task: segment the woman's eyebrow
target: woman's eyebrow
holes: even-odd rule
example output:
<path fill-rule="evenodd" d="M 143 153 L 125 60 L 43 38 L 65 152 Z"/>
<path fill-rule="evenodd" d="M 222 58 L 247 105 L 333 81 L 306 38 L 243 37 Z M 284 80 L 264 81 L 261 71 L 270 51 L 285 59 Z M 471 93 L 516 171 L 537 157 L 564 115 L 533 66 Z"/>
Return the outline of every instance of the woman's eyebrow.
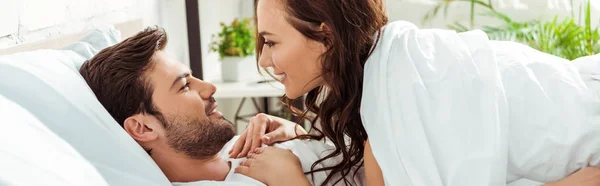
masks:
<path fill-rule="evenodd" d="M 265 31 L 263 31 L 258 34 L 264 37 L 265 36 L 271 35 L 275 35 L 275 34 Z"/>

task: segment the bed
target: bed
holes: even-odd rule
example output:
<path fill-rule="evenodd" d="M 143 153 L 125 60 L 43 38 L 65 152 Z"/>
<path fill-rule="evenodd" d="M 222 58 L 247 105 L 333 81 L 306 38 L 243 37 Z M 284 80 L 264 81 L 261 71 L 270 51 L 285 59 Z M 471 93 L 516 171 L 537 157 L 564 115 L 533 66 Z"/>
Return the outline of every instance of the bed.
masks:
<path fill-rule="evenodd" d="M 160 169 L 148 155 L 115 121 L 99 102 L 78 71 L 82 64 L 101 50 L 135 34 L 145 28 L 141 20 L 133 20 L 104 26 L 73 35 L 68 35 L 37 42 L 20 45 L 0 51 L 0 185 L 51 185 L 74 186 L 86 185 L 93 186 L 164 186 L 172 185 Z M 194 182 L 199 186 L 249 186 L 243 183 L 229 183 L 213 181 Z"/>
<path fill-rule="evenodd" d="M 115 185 L 132 186 L 141 185 L 154 186 L 171 185 L 159 168 L 137 143 L 124 132 L 97 100 L 77 71 L 83 62 L 91 57 L 100 50 L 134 34 L 144 28 L 140 19 L 99 28 L 77 34 L 17 46 L 0 51 L 0 127 L 0 185 Z M 588 87 L 598 87 L 589 92 L 600 96 L 600 56 L 596 56 L 574 61 Z M 201 185 L 226 185 L 221 182 L 207 182 Z"/>
<path fill-rule="evenodd" d="M 132 20 L 126 22 L 97 28 L 77 34 L 52 38 L 42 41 L 20 45 L 0 51 L 0 127 L 0 185 L 120 185 L 127 186 L 136 185 L 161 186 L 171 184 L 158 167 L 139 145 L 124 132 L 97 100 L 94 95 L 77 71 L 82 63 L 104 48 L 113 45 L 143 29 L 142 20 Z"/>

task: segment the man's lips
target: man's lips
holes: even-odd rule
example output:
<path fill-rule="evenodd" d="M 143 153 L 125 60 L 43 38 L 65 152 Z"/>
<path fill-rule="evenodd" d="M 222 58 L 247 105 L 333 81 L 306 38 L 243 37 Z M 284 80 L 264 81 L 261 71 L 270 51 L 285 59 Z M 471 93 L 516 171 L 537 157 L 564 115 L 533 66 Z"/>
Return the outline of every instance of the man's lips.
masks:
<path fill-rule="evenodd" d="M 222 113 L 217 110 L 218 106 L 214 101 L 213 103 L 212 103 L 206 107 L 206 116 L 213 116 L 222 117 Z"/>

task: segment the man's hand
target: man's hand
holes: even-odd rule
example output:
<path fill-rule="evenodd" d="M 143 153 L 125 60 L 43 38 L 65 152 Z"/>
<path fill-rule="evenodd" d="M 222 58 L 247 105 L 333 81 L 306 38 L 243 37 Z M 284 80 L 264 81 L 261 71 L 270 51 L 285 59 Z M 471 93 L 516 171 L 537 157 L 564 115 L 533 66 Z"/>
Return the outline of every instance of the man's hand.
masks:
<path fill-rule="evenodd" d="M 586 167 L 565 178 L 558 181 L 546 184 L 543 186 L 599 186 L 600 184 L 600 168 L 596 167 Z"/>
<path fill-rule="evenodd" d="M 258 114 L 251 119 L 247 128 L 240 136 L 229 153 L 231 158 L 237 158 L 246 157 L 249 152 L 261 146 L 263 143 L 269 145 L 278 142 L 286 141 L 294 138 L 298 135 L 306 134 L 306 131 L 299 125 L 290 121 L 277 117 L 271 116 L 264 114 Z"/>

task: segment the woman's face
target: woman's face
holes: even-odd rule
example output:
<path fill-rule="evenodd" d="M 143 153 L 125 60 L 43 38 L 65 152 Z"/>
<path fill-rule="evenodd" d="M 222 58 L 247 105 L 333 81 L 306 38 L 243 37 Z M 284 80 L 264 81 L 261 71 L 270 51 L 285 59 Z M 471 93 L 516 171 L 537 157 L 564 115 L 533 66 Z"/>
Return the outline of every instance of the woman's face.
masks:
<path fill-rule="evenodd" d="M 317 87 L 325 84 L 321 75 L 322 69 L 320 57 L 326 50 L 326 47 L 321 43 L 307 38 L 286 21 L 285 17 L 287 16 L 283 5 L 280 0 L 260 0 L 257 7 L 257 26 L 260 37 L 264 37 L 265 41 L 259 61 L 259 65 L 264 68 L 271 67 L 273 73 L 285 87 L 285 91 L 288 98 L 293 99 L 297 98 Z"/>

